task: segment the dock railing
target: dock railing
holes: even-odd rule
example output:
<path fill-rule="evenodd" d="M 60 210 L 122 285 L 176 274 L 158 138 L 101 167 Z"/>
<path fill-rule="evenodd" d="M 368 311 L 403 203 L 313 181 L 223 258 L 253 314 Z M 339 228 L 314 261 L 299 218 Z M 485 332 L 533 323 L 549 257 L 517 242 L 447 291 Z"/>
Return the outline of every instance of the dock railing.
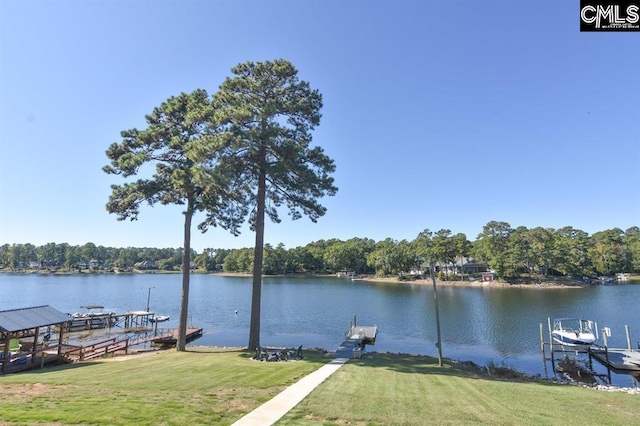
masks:
<path fill-rule="evenodd" d="M 73 361 L 82 361 L 102 356 L 111 353 L 121 351 L 128 352 L 129 342 L 129 338 L 119 339 L 115 337 L 109 339 L 94 343 L 90 345 L 84 346 L 71 345 L 67 344 L 62 344 L 62 355 L 66 358 Z"/>

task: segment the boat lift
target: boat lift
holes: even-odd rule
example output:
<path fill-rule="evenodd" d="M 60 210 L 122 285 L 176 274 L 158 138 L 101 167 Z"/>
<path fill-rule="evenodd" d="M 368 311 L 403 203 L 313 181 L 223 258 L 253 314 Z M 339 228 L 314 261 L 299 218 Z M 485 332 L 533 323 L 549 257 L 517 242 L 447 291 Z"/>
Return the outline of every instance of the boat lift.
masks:
<path fill-rule="evenodd" d="M 606 326 L 602 330 L 603 345 L 595 344 L 587 348 L 582 348 L 570 347 L 553 341 L 552 333 L 551 320 L 548 318 L 548 324 L 549 342 L 545 342 L 544 337 L 544 328 L 541 322 L 540 327 L 541 349 L 543 359 L 543 363 L 546 375 L 546 361 L 550 360 L 554 369 L 554 374 L 556 369 L 556 360 L 554 354 L 557 352 L 565 353 L 565 357 L 569 354 L 587 353 L 589 357 L 589 363 L 593 357 L 607 368 L 607 375 L 591 373 L 595 376 L 605 379 L 611 384 L 611 369 L 615 372 L 629 373 L 633 373 L 636 379 L 635 373 L 640 371 L 640 342 L 637 350 L 632 349 L 629 326 L 625 325 L 627 348 L 609 348 L 608 343 L 608 339 L 611 335 L 611 330 Z M 545 351 L 546 346 L 550 346 L 550 357 L 548 358 Z M 599 330 L 596 323 L 595 329 L 597 342 L 601 338 L 597 335 Z"/>

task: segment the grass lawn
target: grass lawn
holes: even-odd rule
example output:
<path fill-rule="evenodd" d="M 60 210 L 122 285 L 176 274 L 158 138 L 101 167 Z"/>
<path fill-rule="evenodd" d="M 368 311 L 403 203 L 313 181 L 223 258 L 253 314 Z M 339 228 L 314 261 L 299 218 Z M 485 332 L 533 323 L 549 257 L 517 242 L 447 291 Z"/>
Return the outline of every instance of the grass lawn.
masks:
<path fill-rule="evenodd" d="M 326 363 L 327 359 L 317 352 L 304 351 L 305 360 L 299 361 L 266 363 L 251 360 L 251 353 L 244 351 L 228 351 L 212 348 L 191 348 L 185 353 L 169 350 L 146 356 L 113 358 L 8 375 L 0 377 L 0 424 L 38 424 L 163 425 L 185 425 L 230 424 L 277 394 L 285 388 Z"/>
<path fill-rule="evenodd" d="M 229 425 L 291 384 L 329 361 L 319 352 L 305 351 L 303 361 L 264 363 L 250 360 L 251 353 L 210 348 L 191 348 L 183 353 L 170 350 L 147 356 L 115 358 L 0 376 L 0 425 L 39 424 L 160 425 Z M 600 424 L 625 425 L 640 424 L 640 395 L 604 392 L 543 382 L 500 381 L 476 376 L 476 370 L 466 370 L 462 364 L 439 368 L 433 358 L 383 354 L 369 354 L 360 360 L 352 360 L 334 374 L 280 421 L 278 425 L 398 425 L 451 424 L 543 425 Z"/>
<path fill-rule="evenodd" d="M 474 425 L 479 424 L 502 425 L 621 425 L 640 424 L 640 396 L 617 392 L 608 392 L 541 381 L 506 381 L 496 378 L 478 377 L 476 368 L 465 370 L 463 365 L 437 367 L 437 361 L 432 358 L 385 354 L 370 354 L 359 360 L 352 360 L 333 375 L 283 418 L 277 425 Z"/>

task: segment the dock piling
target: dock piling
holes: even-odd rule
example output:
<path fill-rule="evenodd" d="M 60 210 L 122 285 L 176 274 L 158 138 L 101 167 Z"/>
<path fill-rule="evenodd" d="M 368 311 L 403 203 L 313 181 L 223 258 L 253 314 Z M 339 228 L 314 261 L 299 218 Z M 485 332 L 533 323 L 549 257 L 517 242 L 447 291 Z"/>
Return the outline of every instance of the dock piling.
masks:
<path fill-rule="evenodd" d="M 608 338 L 611 334 L 610 329 L 607 327 L 603 328 L 602 333 L 604 344 L 605 356 L 606 362 L 609 381 L 610 383 L 611 381 L 611 369 L 608 367 L 611 365 L 609 357 L 608 346 Z"/>
<path fill-rule="evenodd" d="M 552 364 L 552 366 L 555 361 L 554 357 L 553 340 L 552 330 L 551 321 L 549 317 L 548 319 L 548 323 L 549 341 L 551 357 Z"/>

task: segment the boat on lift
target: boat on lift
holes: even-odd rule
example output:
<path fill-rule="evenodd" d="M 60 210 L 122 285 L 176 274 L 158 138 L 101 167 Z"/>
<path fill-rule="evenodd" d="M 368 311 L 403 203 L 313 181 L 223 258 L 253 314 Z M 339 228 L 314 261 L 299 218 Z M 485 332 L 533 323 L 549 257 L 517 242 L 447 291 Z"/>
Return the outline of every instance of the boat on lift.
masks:
<path fill-rule="evenodd" d="M 552 337 L 554 341 L 562 345 L 578 349 L 586 349 L 593 345 L 597 339 L 596 331 L 597 327 L 593 321 L 577 318 L 555 318 L 552 333 Z"/>

